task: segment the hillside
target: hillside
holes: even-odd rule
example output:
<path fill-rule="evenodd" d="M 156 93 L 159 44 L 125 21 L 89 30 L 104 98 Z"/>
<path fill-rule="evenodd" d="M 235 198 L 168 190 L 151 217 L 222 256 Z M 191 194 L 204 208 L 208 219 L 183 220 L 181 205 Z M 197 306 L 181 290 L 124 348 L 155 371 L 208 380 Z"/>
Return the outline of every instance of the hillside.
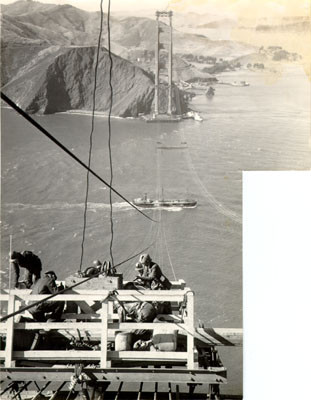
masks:
<path fill-rule="evenodd" d="M 34 2 L 18 1 L 9 6 L 2 6 L 2 41 L 11 45 L 34 41 L 35 44 L 47 42 L 54 45 L 96 46 L 99 32 L 99 22 L 100 16 L 99 12 L 87 12 L 69 5 L 63 5 L 59 6 Z M 132 48 L 153 49 L 155 45 L 155 29 L 156 23 L 155 19 L 139 17 L 111 17 L 111 30 L 112 50 L 117 54 L 126 53 L 125 49 L 128 50 Z M 196 54 L 208 55 L 214 48 L 218 47 L 217 53 L 223 58 L 237 57 L 254 51 L 254 47 L 239 42 L 236 47 L 232 41 L 223 41 L 220 47 L 217 41 L 209 40 L 206 36 L 182 32 L 174 28 L 174 49 L 179 53 L 191 51 Z M 106 15 L 104 19 L 103 38 L 107 37 Z M 237 53 L 232 54 L 232 47 Z M 161 24 L 165 31 L 166 26 Z"/>
<path fill-rule="evenodd" d="M 49 63 L 44 59 L 36 63 L 18 78 L 13 80 L 4 87 L 4 92 L 25 110 L 30 113 L 42 113 L 46 114 L 76 109 L 83 110 L 92 110 L 92 104 L 94 73 L 94 64 L 96 57 L 96 47 L 85 47 L 81 48 L 72 48 L 59 55 Z M 124 117 L 131 116 L 136 116 L 140 113 L 150 113 L 153 97 L 153 81 L 144 71 L 118 56 L 112 55 L 113 63 L 112 83 L 114 91 L 112 114 Z M 103 49 L 100 55 L 98 68 L 99 74 L 96 95 L 96 111 L 107 111 L 110 105 L 109 72 L 110 65 L 108 51 Z"/>
<path fill-rule="evenodd" d="M 2 59 L 1 82 L 4 91 L 30 112 L 48 113 L 73 109 L 81 109 L 88 110 L 92 108 L 91 99 L 95 51 L 99 34 L 100 12 L 88 12 L 69 5 L 44 4 L 37 1 L 18 1 L 9 5 L 1 6 L 1 55 Z M 112 16 L 110 21 L 111 25 L 111 49 L 114 54 L 113 78 L 114 96 L 113 114 L 123 116 L 135 116 L 139 113 L 150 112 L 152 102 L 155 40 L 156 20 L 144 17 L 120 17 Z M 207 36 L 183 32 L 173 29 L 174 49 L 173 77 L 175 81 L 209 77 L 202 67 L 185 61 L 188 54 L 221 58 L 227 60 L 254 53 L 256 47 L 229 40 L 210 40 Z M 107 54 L 103 51 L 100 62 L 99 71 L 106 72 L 99 80 L 97 110 L 106 111 L 109 104 L 107 74 Z M 107 47 L 107 15 L 104 15 L 102 38 L 102 45 Z M 163 32 L 161 34 L 162 39 L 168 35 L 168 26 L 162 23 Z M 206 18 L 202 16 L 196 21 L 201 24 Z M 191 20 L 194 24 L 197 16 L 193 15 Z"/>

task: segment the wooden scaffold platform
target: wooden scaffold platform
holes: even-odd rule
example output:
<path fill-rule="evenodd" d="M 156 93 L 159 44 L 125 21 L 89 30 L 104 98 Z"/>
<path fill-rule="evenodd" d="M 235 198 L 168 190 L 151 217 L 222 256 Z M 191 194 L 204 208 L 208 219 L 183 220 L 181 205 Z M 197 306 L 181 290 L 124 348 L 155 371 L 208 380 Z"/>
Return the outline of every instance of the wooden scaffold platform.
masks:
<path fill-rule="evenodd" d="M 194 292 L 181 280 L 173 283 L 172 290 L 101 290 L 77 288 L 69 293 L 59 295 L 48 301 L 64 301 L 66 305 L 61 322 L 32 322 L 25 319 L 20 322 L 18 315 L 8 319 L 0 327 L 1 341 L 0 361 L 1 387 L 1 398 L 17 399 L 28 398 L 38 399 L 43 395 L 51 400 L 82 397 L 87 399 L 120 398 L 154 399 L 167 398 L 201 398 L 220 399 L 220 386 L 227 383 L 227 371 L 220 361 L 217 351 L 217 346 L 238 346 L 242 344 L 242 329 L 228 329 L 196 328 L 194 320 Z M 116 307 L 130 302 L 155 302 L 169 304 L 171 313 L 157 315 L 156 322 L 133 322 L 128 317 L 123 321 Z M 119 348 L 120 333 L 138 335 L 149 331 L 154 337 L 174 345 L 171 351 L 159 350 L 162 346 L 156 346 L 147 351 L 134 350 L 128 342 L 129 348 Z M 0 295 L 1 303 L 7 303 L 7 314 L 15 312 L 29 301 L 43 300 L 47 295 L 31 295 L 29 290 L 20 290 L 16 289 Z M 195 392 L 196 387 L 200 387 L 200 393 Z M 28 393 L 34 393 L 30 398 Z"/>

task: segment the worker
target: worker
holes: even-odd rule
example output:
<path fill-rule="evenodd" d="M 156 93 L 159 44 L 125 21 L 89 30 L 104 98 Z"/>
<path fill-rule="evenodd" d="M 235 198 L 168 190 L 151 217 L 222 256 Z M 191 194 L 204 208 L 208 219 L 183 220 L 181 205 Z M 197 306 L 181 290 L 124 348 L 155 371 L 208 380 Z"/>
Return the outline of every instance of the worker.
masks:
<path fill-rule="evenodd" d="M 19 287 L 20 268 L 25 268 L 25 279 L 24 279 L 26 287 L 29 288 L 33 285 L 33 278 L 35 282 L 41 277 L 42 264 L 40 258 L 31 251 L 24 251 L 21 253 L 14 250 L 10 255 L 10 261 L 13 265 L 14 269 L 13 268 L 14 276 L 14 283 L 15 289 Z"/>
<path fill-rule="evenodd" d="M 125 321 L 127 316 L 134 321 L 139 322 L 151 322 L 157 317 L 156 310 L 152 303 L 146 302 L 125 302 L 118 304 L 118 313 L 120 321 Z"/>
<path fill-rule="evenodd" d="M 35 321 L 42 322 L 48 321 L 51 322 L 56 322 L 61 320 L 61 316 L 64 308 L 64 301 L 46 301 L 35 306 L 29 310 L 33 317 Z M 58 287 L 56 283 L 57 277 L 54 271 L 49 271 L 44 274 L 44 277 L 41 278 L 34 283 L 31 294 L 54 294 L 65 288 L 61 285 Z"/>
<path fill-rule="evenodd" d="M 155 263 L 152 260 L 149 254 L 142 254 L 139 259 L 139 263 L 143 265 L 143 273 L 135 278 L 137 278 L 144 282 L 144 286 L 149 287 L 154 290 L 159 289 L 163 290 L 164 289 L 170 289 L 172 285 L 162 272 L 160 267 Z"/>
<path fill-rule="evenodd" d="M 135 281 L 137 281 L 141 284 L 145 286 L 145 282 L 141 279 L 139 278 L 143 277 L 147 277 L 148 275 L 148 268 L 147 266 L 142 264 L 141 262 L 137 262 L 135 266 L 135 271 L 137 271 L 138 275 L 136 276 Z M 146 284 L 146 287 L 147 285 L 150 289 L 150 285 Z"/>

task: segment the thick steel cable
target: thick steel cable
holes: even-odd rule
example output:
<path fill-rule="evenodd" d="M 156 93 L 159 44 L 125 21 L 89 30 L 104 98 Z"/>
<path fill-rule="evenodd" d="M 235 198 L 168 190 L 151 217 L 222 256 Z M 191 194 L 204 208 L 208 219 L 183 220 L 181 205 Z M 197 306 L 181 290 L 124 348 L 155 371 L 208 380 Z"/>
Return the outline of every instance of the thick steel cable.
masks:
<path fill-rule="evenodd" d="M 114 261 L 112 248 L 113 246 L 114 233 L 113 216 L 112 193 L 111 187 L 113 182 L 113 167 L 112 162 L 111 139 L 111 117 L 113 101 L 112 73 L 113 65 L 113 61 L 111 53 L 111 48 L 110 25 L 110 0 L 108 2 L 107 24 L 108 44 L 108 51 L 110 63 L 109 74 L 110 99 L 110 104 L 108 116 L 108 148 L 109 152 L 110 174 L 110 188 L 109 192 L 110 212 L 110 229 L 111 233 L 110 240 L 110 255 L 111 259 L 112 267 L 114 267 Z"/>
<path fill-rule="evenodd" d="M 1 98 L 16 111 L 27 120 L 42 133 L 58 146 L 78 163 L 86 169 L 95 177 L 101 182 L 105 184 L 108 187 L 116 194 L 133 208 L 145 217 L 153 222 L 158 222 L 147 215 L 136 206 L 124 197 L 122 194 L 112 187 L 111 187 L 109 183 L 101 177 L 94 171 L 90 168 L 73 153 L 65 146 L 52 135 L 36 121 L 19 107 L 1 91 Z"/>
<path fill-rule="evenodd" d="M 91 126 L 91 130 L 89 138 L 89 144 L 88 165 L 87 163 L 89 169 L 91 165 L 92 153 L 93 141 L 94 123 L 95 117 L 96 99 L 97 79 L 97 75 L 99 60 L 99 56 L 101 40 L 102 33 L 103 27 L 103 0 L 100 0 L 100 26 L 97 46 L 97 50 L 95 66 L 94 75 L 93 102 L 92 111 Z M 91 171 L 87 170 L 86 183 L 86 190 L 84 207 L 83 226 L 82 238 L 81 247 L 81 253 L 79 271 L 81 271 L 83 262 L 84 250 L 85 237 L 87 221 L 88 195 L 89 197 L 89 177 Z"/>

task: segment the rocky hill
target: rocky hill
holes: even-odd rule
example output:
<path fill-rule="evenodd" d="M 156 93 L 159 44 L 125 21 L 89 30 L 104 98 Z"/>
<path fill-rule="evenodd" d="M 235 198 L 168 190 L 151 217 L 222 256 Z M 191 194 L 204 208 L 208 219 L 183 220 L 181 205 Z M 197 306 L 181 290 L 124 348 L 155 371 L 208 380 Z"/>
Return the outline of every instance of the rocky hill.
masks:
<path fill-rule="evenodd" d="M 1 5 L 1 55 L 2 59 L 1 84 L 7 94 L 17 101 L 22 107 L 30 112 L 48 113 L 73 109 L 91 109 L 91 93 L 93 85 L 95 51 L 99 35 L 100 13 L 84 11 L 69 5 L 44 4 L 37 1 L 18 1 L 9 5 Z M 114 98 L 113 115 L 134 116 L 141 112 L 149 112 L 152 103 L 155 36 L 156 20 L 143 17 L 112 17 L 110 21 L 111 29 L 111 49 L 114 54 L 113 73 Z M 186 62 L 182 55 L 193 54 L 230 59 L 255 52 L 254 47 L 230 40 L 214 41 L 205 36 L 174 30 L 174 80 L 186 80 L 209 75 L 195 65 Z M 98 80 L 99 85 L 97 92 L 97 110 L 105 111 L 109 105 L 107 75 L 108 67 L 107 54 L 104 50 L 101 55 L 99 71 L 104 75 Z M 107 47 L 107 15 L 104 15 L 102 38 L 102 45 Z M 163 37 L 168 34 L 168 27 L 162 23 Z M 146 51 L 148 56 L 142 56 Z"/>
<path fill-rule="evenodd" d="M 46 114 L 76 109 L 83 110 L 92 110 L 92 103 L 94 80 L 94 66 L 97 48 L 93 47 L 84 47 L 82 48 L 72 48 L 65 50 L 55 58 L 54 54 L 50 63 L 46 62 L 46 57 L 29 67 L 20 77 L 13 80 L 4 87 L 4 92 L 25 110 L 30 113 L 42 113 Z M 140 113 L 150 113 L 153 99 L 153 80 L 146 72 L 118 56 L 112 55 L 113 63 L 112 83 L 113 89 L 113 101 L 112 114 L 124 117 L 131 116 L 136 116 Z M 101 49 L 98 68 L 98 77 L 96 95 L 96 111 L 108 111 L 110 104 L 109 76 L 108 72 L 110 67 L 109 55 L 106 49 Z"/>

